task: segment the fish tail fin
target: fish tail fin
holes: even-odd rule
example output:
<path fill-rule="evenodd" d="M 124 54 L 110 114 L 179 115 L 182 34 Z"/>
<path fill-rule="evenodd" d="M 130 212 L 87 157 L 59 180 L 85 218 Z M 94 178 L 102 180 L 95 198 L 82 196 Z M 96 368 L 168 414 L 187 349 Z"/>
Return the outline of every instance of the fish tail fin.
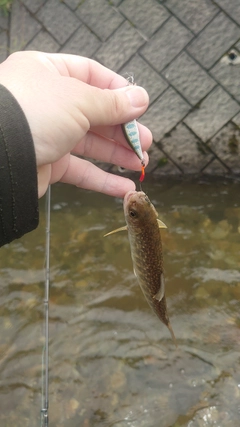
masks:
<path fill-rule="evenodd" d="M 172 339 L 176 347 L 177 349 L 178 347 L 178 346 L 176 338 L 171 325 L 170 322 L 169 322 L 167 326 L 171 334 Z"/>

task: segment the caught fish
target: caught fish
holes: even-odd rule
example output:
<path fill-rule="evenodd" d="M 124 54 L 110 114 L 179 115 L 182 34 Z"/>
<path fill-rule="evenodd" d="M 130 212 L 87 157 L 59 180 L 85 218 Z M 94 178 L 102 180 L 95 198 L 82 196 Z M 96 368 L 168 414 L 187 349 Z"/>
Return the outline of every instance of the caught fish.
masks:
<path fill-rule="evenodd" d="M 130 191 L 125 195 L 124 202 L 124 214 L 127 225 L 104 235 L 106 236 L 122 230 L 127 230 L 130 243 L 131 254 L 133 263 L 134 271 L 144 295 L 150 306 L 159 318 L 168 328 L 174 342 L 177 348 L 176 340 L 168 315 L 165 294 L 165 287 L 163 263 L 162 247 L 160 231 L 161 228 L 167 228 L 165 224 L 157 218 L 158 215 L 153 205 L 145 193 L 141 191 Z"/>

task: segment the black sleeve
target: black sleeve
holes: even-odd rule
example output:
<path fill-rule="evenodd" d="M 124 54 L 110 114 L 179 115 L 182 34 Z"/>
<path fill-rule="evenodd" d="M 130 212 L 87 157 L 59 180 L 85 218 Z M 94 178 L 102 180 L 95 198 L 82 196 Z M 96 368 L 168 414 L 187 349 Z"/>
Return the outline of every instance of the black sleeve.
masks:
<path fill-rule="evenodd" d="M 35 153 L 31 131 L 23 111 L 17 101 L 13 96 L 4 86 L 0 85 L 0 246 L 12 241 L 37 227 L 39 222 L 38 205 L 37 171 Z"/>

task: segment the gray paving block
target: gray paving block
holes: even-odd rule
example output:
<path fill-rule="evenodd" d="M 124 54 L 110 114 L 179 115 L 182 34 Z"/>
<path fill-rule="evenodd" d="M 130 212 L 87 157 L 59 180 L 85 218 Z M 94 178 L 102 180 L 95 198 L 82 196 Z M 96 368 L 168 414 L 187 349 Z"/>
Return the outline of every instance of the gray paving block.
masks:
<path fill-rule="evenodd" d="M 148 62 L 158 71 L 160 71 L 168 65 L 175 57 L 186 45 L 193 37 L 192 33 L 181 24 L 178 20 L 173 17 L 171 17 L 158 31 L 146 45 L 141 49 L 141 53 Z"/>
<path fill-rule="evenodd" d="M 64 0 L 64 3 L 69 6 L 72 10 L 76 10 L 76 9 L 79 5 L 81 1 L 79 0 Z"/>
<path fill-rule="evenodd" d="M 192 174 L 200 172 L 201 169 L 206 166 L 213 157 L 209 150 L 199 140 L 183 123 L 181 123 L 172 131 L 168 137 L 164 137 L 161 141 L 161 146 L 166 154 L 182 169 L 185 174 L 190 173 Z"/>
<path fill-rule="evenodd" d="M 202 98 L 206 96 L 217 83 L 209 76 L 207 72 L 194 61 L 186 52 L 182 52 L 162 73 L 171 84 L 193 105 L 199 102 Z"/>
<path fill-rule="evenodd" d="M 123 0 L 110 0 L 112 5 L 117 7 L 118 6 L 120 5 Z"/>
<path fill-rule="evenodd" d="M 48 0 L 44 7 L 39 10 L 37 17 L 43 24 L 50 33 L 57 41 L 60 45 L 61 44 L 65 43 L 68 39 L 80 25 L 80 21 L 75 15 L 68 7 L 58 0 Z"/>
<path fill-rule="evenodd" d="M 234 47 L 227 51 L 225 55 L 223 55 L 220 61 L 220 63 L 228 66 L 230 65 L 231 66 L 240 65 L 240 54 L 238 50 L 235 45 Z"/>
<path fill-rule="evenodd" d="M 239 127 L 232 123 L 228 123 L 220 132 L 213 137 L 209 143 L 209 145 L 211 148 L 224 163 L 228 167 L 230 168 L 233 173 L 240 173 L 240 131 Z"/>
<path fill-rule="evenodd" d="M 196 34 L 204 28 L 218 12 L 219 10 L 211 1 L 207 0 L 166 0 L 164 4 L 190 29 Z"/>
<path fill-rule="evenodd" d="M 23 3 L 31 13 L 36 13 L 40 8 L 44 6 L 44 4 L 49 0 L 21 0 L 21 3 Z"/>
<path fill-rule="evenodd" d="M 166 156 L 157 144 L 153 143 L 148 153 L 149 155 L 149 163 L 146 169 L 146 178 L 150 172 L 151 173 L 155 176 L 170 175 L 182 175 L 182 173 L 180 169 Z"/>
<path fill-rule="evenodd" d="M 133 74 L 136 84 L 145 88 L 149 94 L 150 102 L 151 103 L 162 93 L 166 90 L 168 86 L 167 82 L 146 63 L 140 56 L 136 54 L 123 68 L 119 71 L 122 75 L 127 77 L 127 73 Z"/>
<path fill-rule="evenodd" d="M 54 53 L 59 51 L 60 46 L 53 38 L 49 33 L 43 30 L 41 30 L 31 42 L 26 46 L 25 50 L 35 50 L 45 52 L 50 52 Z"/>
<path fill-rule="evenodd" d="M 240 53 L 240 40 L 237 44 L 236 42 L 235 48 L 236 47 L 239 53 Z"/>
<path fill-rule="evenodd" d="M 128 21 L 125 21 L 121 26 L 112 36 L 109 40 L 102 45 L 95 56 L 97 60 L 104 64 L 106 66 L 116 71 L 117 71 L 129 60 L 133 57 L 136 51 L 144 42 L 144 40 L 139 33 L 134 27 L 130 25 Z"/>
<path fill-rule="evenodd" d="M 1 10 L 0 12 L 0 29 L 2 29 L 7 30 L 8 28 L 8 15 L 4 14 Z"/>
<path fill-rule="evenodd" d="M 240 84 L 239 86 L 240 78 L 240 66 L 238 65 L 230 65 L 220 60 L 211 70 L 210 72 L 221 85 L 230 93 L 231 93 L 234 98 L 239 102 L 240 102 Z"/>
<path fill-rule="evenodd" d="M 12 5 L 10 27 L 10 53 L 15 52 L 13 51 L 23 50 L 28 43 L 32 40 L 41 29 L 41 26 L 38 21 L 31 16 L 29 12 L 22 3 L 17 0 L 15 0 Z"/>
<path fill-rule="evenodd" d="M 124 20 L 124 17 L 113 8 L 107 1 L 103 0 L 85 0 L 76 11 L 77 16 L 81 19 L 83 23 L 87 25 L 102 41 L 105 41 L 121 24 Z"/>
<path fill-rule="evenodd" d="M 165 8 L 154 0 L 124 0 L 119 9 L 127 18 L 134 25 L 143 33 L 148 37 L 151 37 L 154 32 L 166 21 L 170 15 Z"/>
<path fill-rule="evenodd" d="M 240 24 L 240 4 L 239 0 L 215 0 L 216 3 L 234 20 L 239 24 Z"/>
<path fill-rule="evenodd" d="M 0 63 L 1 63 L 7 58 L 8 54 L 8 41 L 7 32 L 3 30 L 1 31 L 0 29 Z"/>
<path fill-rule="evenodd" d="M 191 108 L 175 90 L 169 87 L 162 96 L 160 96 L 141 118 L 141 122 L 148 127 L 152 131 L 154 140 L 157 142 L 167 133 L 181 121 Z"/>
<path fill-rule="evenodd" d="M 43 7 L 47 0 L 21 0 L 21 1 L 27 8 L 30 12 L 34 14 L 42 7 Z"/>
<path fill-rule="evenodd" d="M 190 54 L 207 69 L 211 67 L 233 44 L 237 42 L 240 36 L 240 28 L 229 18 L 223 13 L 221 12 L 213 19 L 197 37 L 196 39 L 191 42 L 187 49 Z"/>
<path fill-rule="evenodd" d="M 202 171 L 204 174 L 209 175 L 214 175 L 212 176 L 219 175 L 224 175 L 230 172 L 229 171 L 218 159 L 217 159 L 215 159 L 207 165 Z"/>
<path fill-rule="evenodd" d="M 239 128 L 240 126 L 240 113 L 238 113 L 232 120 Z"/>
<path fill-rule="evenodd" d="M 101 44 L 101 43 L 97 37 L 83 24 L 80 27 L 68 41 L 62 48 L 61 51 L 68 53 L 75 54 L 88 57 L 92 57 Z"/>
<path fill-rule="evenodd" d="M 225 124 L 233 117 L 235 116 L 240 109 L 239 104 L 232 99 L 221 87 L 217 86 L 202 102 L 199 108 L 194 109 L 184 120 L 184 121 L 196 134 L 201 140 L 205 142 L 209 139 Z"/>

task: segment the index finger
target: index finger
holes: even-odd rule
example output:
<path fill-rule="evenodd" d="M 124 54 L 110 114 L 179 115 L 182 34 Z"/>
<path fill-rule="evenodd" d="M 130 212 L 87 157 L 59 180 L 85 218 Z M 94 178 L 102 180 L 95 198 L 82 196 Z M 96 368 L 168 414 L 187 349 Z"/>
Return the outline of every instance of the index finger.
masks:
<path fill-rule="evenodd" d="M 46 54 L 47 57 L 58 70 L 61 75 L 70 77 L 75 78 L 84 82 L 92 86 L 95 86 L 102 89 L 115 89 L 120 88 L 126 85 L 126 79 L 113 71 L 109 69 L 97 62 L 91 59 L 75 55 L 67 54 L 62 54 L 59 53 L 55 54 Z"/>

